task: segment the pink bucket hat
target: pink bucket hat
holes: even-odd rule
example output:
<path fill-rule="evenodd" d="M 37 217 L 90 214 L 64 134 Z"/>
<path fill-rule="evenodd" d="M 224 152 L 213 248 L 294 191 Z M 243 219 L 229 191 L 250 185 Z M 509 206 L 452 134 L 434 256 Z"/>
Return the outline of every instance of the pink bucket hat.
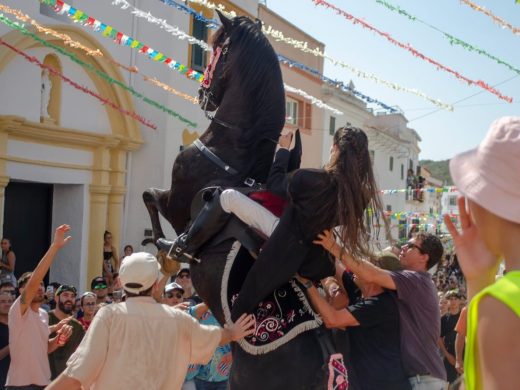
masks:
<path fill-rule="evenodd" d="M 520 117 L 503 117 L 493 122 L 487 135 L 477 148 L 457 155 L 450 162 L 450 172 L 455 185 L 462 194 L 484 208 L 502 218 L 520 224 Z"/>

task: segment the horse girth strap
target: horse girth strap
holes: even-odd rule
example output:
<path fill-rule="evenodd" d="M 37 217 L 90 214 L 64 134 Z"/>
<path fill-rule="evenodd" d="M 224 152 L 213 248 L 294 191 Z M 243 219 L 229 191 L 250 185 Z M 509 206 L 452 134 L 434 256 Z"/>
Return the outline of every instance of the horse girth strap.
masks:
<path fill-rule="evenodd" d="M 219 167 L 228 173 L 232 175 L 237 175 L 240 173 L 235 169 L 227 164 L 202 143 L 199 139 L 194 141 L 194 144 L 201 153 L 212 162 Z"/>

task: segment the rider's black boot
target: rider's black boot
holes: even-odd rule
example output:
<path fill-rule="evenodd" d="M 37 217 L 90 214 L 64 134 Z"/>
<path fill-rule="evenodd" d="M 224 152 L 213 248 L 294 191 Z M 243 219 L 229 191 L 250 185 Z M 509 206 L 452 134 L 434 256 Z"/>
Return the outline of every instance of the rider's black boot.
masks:
<path fill-rule="evenodd" d="M 161 238 L 156 242 L 159 249 L 166 251 L 170 257 L 181 262 L 199 261 L 195 256 L 200 247 L 222 229 L 231 215 L 222 209 L 220 202 L 220 190 L 218 189 L 211 192 L 209 191 L 203 195 L 205 203 L 203 207 L 189 228 L 187 232 L 183 233 L 174 241 L 170 241 Z"/>

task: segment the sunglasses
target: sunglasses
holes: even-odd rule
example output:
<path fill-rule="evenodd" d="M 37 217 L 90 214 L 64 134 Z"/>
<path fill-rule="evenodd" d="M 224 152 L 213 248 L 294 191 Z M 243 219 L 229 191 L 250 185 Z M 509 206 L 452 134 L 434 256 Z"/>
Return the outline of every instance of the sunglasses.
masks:
<path fill-rule="evenodd" d="M 95 286 L 94 285 L 94 290 L 105 289 L 107 288 L 107 285 L 105 284 L 100 284 Z"/>
<path fill-rule="evenodd" d="M 181 274 L 177 277 L 180 279 L 186 278 L 190 278 L 190 275 L 185 273 L 186 274 Z"/>
<path fill-rule="evenodd" d="M 178 299 L 181 299 L 182 298 L 182 294 L 178 293 L 167 293 L 166 292 L 165 297 L 170 299 L 174 297 Z"/>

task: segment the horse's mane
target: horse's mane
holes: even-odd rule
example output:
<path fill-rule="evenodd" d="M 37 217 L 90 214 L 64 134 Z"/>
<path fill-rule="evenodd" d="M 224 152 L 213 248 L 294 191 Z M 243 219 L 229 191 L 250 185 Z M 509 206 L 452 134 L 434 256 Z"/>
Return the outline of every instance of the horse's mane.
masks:
<path fill-rule="evenodd" d="M 244 129 L 241 140 L 241 144 L 249 148 L 257 146 L 262 140 L 270 139 L 276 143 L 285 122 L 285 97 L 282 76 L 278 59 L 276 54 L 268 40 L 262 32 L 259 21 L 255 22 L 247 17 L 242 16 L 232 19 L 233 28 L 230 37 L 229 51 L 239 55 L 232 55 L 225 67 L 224 73 L 233 72 L 234 82 L 239 83 L 244 96 L 237 96 L 236 99 L 243 99 L 248 105 L 253 115 L 249 129 Z M 213 40 L 216 43 L 222 43 L 225 33 L 222 26 L 216 33 Z"/>

